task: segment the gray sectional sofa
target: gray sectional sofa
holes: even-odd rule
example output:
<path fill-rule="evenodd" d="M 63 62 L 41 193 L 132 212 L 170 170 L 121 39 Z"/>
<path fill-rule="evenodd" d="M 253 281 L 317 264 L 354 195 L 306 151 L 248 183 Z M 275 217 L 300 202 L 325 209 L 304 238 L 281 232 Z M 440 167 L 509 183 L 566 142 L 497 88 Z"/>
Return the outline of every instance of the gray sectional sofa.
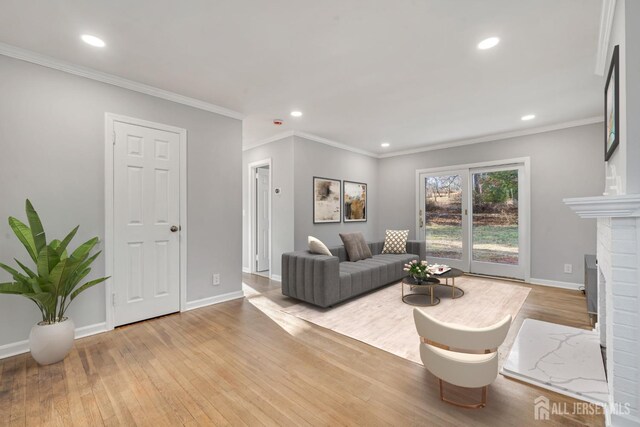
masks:
<path fill-rule="evenodd" d="M 333 256 L 313 254 L 308 251 L 299 251 L 282 254 L 282 293 L 287 296 L 322 307 L 328 307 L 356 296 L 400 280 L 408 274 L 403 270 L 404 264 L 412 260 L 424 260 L 426 256 L 426 246 L 424 241 L 407 241 L 407 254 L 381 254 L 385 242 L 368 243 L 374 257 L 354 262 L 348 261 L 348 257 L 344 246 L 340 246 L 329 248 Z"/>

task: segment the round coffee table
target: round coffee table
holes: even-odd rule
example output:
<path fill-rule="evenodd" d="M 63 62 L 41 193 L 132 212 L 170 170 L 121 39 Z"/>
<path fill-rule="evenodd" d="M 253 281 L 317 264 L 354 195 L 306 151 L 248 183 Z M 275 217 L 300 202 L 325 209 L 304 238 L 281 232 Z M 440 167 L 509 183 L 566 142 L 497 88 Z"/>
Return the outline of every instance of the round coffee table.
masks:
<path fill-rule="evenodd" d="M 432 306 L 436 305 L 440 302 L 439 298 L 434 296 L 434 287 L 440 285 L 440 280 L 433 277 L 428 278 L 425 282 L 418 283 L 415 279 L 410 276 L 403 278 L 401 283 L 402 293 L 402 301 L 407 304 L 418 306 Z M 409 287 L 409 292 L 405 294 L 405 287 Z M 420 291 L 428 291 L 428 293 L 422 292 Z"/>
<path fill-rule="evenodd" d="M 450 270 L 442 274 L 434 274 L 432 277 L 439 279 L 445 279 L 445 283 L 441 283 L 442 286 L 447 286 L 451 288 L 452 294 L 452 298 L 454 299 L 462 297 L 464 294 L 464 290 L 460 288 L 456 288 L 455 283 L 455 278 L 464 275 L 464 273 L 462 270 L 455 268 L 451 268 Z M 451 284 L 449 284 L 449 279 L 451 279 Z"/>

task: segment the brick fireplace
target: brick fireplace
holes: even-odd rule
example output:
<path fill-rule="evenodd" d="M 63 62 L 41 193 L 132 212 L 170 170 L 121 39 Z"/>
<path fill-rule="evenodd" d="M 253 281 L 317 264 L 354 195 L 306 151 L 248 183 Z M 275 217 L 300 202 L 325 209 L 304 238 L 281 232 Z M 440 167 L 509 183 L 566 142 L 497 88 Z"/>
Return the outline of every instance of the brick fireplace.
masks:
<path fill-rule="evenodd" d="M 606 347 L 607 364 L 606 369 L 609 388 L 609 407 L 619 410 L 609 412 L 607 422 L 613 425 L 640 425 L 640 244 L 640 195 L 623 195 L 565 199 L 565 203 L 581 217 L 597 220 L 598 295 L 598 328 L 602 345 Z M 630 411 L 620 411 L 621 407 L 628 408 Z"/>

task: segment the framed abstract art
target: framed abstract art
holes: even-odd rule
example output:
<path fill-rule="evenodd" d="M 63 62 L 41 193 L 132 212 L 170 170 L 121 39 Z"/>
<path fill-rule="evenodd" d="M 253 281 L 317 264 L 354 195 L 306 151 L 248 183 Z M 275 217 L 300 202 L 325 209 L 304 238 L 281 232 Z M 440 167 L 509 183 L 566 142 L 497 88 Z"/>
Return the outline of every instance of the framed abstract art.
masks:
<path fill-rule="evenodd" d="M 367 184 L 358 182 L 347 181 L 345 180 L 343 184 L 343 208 L 344 222 L 367 222 Z"/>
<path fill-rule="evenodd" d="M 324 223 L 341 223 L 341 181 L 329 178 L 313 177 L 313 221 L 315 224 Z"/>

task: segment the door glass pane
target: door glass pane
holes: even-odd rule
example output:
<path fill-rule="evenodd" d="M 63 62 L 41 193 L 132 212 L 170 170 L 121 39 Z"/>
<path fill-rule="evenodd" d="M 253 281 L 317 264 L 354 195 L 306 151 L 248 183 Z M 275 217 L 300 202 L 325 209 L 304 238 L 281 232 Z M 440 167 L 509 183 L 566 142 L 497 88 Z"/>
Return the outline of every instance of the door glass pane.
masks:
<path fill-rule="evenodd" d="M 427 256 L 431 257 L 455 259 L 462 259 L 462 181 L 460 175 L 445 175 L 425 178 L 425 223 Z"/>
<path fill-rule="evenodd" d="M 472 260 L 479 261 L 517 265 L 519 261 L 518 206 L 518 170 L 506 170 L 502 171 L 474 173 L 472 177 L 473 191 L 472 246 Z"/>

